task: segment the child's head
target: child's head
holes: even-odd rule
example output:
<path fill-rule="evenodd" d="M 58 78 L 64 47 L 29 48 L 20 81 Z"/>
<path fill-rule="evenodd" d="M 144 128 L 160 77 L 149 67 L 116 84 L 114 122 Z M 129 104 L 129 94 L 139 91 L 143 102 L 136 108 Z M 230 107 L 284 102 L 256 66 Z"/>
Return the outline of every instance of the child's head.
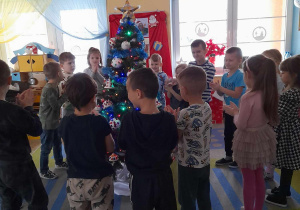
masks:
<path fill-rule="evenodd" d="M 155 102 L 156 97 L 158 92 L 159 86 L 157 77 L 153 71 L 149 68 L 141 68 L 130 73 L 127 79 L 126 86 L 127 91 L 129 100 L 133 103 L 134 107 L 140 107 L 141 103 L 140 99 L 148 98 L 146 99 L 151 99 Z"/>
<path fill-rule="evenodd" d="M 43 68 L 43 71 L 45 75 L 48 80 L 54 80 L 58 82 L 62 81 L 64 77 L 63 75 L 59 64 L 55 62 L 50 62 L 46 64 L 45 64 Z"/>
<path fill-rule="evenodd" d="M 231 47 L 227 49 L 225 55 L 225 65 L 226 69 L 234 71 L 235 70 L 237 70 L 242 62 L 242 60 L 243 58 L 241 49 L 238 47 Z"/>
<path fill-rule="evenodd" d="M 95 98 L 95 96 L 97 92 L 97 86 L 90 76 L 84 73 L 77 73 L 69 79 L 66 83 L 65 91 L 68 98 L 71 103 L 74 107 L 80 111 L 82 107 L 90 106 L 88 107 L 92 110 L 96 105 Z"/>
<path fill-rule="evenodd" d="M 99 49 L 92 47 L 91 47 L 88 52 L 87 59 L 87 60 L 89 67 L 96 66 L 100 66 L 98 67 L 102 66 L 103 62 L 102 64 L 102 59 L 101 54 Z"/>
<path fill-rule="evenodd" d="M 0 92 L 5 91 L 5 94 L 11 82 L 11 73 L 8 65 L 2 60 L 0 60 Z"/>
<path fill-rule="evenodd" d="M 200 67 L 194 66 L 190 66 L 186 68 L 178 75 L 178 81 L 181 95 L 183 99 L 188 101 L 186 96 L 193 96 L 191 97 L 197 96 L 202 97 L 202 94 L 206 88 L 207 81 L 206 80 L 206 74 L 204 70 Z"/>
<path fill-rule="evenodd" d="M 267 50 L 262 53 L 265 56 L 269 58 L 275 62 L 276 66 L 279 66 L 282 60 L 282 56 L 279 50 L 275 49 L 269 49 L 271 50 Z"/>
<path fill-rule="evenodd" d="M 264 111 L 267 117 L 271 123 L 276 123 L 278 120 L 277 110 L 278 106 L 278 93 L 277 89 L 276 70 L 275 63 L 270 59 L 262 55 L 256 55 L 251 57 L 243 63 L 244 77 L 244 81 L 248 87 L 250 83 L 250 87 L 252 91 L 262 91 L 263 107 Z"/>
<path fill-rule="evenodd" d="M 281 78 L 283 82 L 285 85 L 289 85 L 291 87 L 295 87 L 300 88 L 300 55 L 295 55 L 297 56 L 293 56 L 285 60 L 280 64 Z"/>
<path fill-rule="evenodd" d="M 156 73 L 160 72 L 161 71 L 162 63 L 163 65 L 162 61 L 162 57 L 159 54 L 155 53 L 151 55 L 150 60 L 150 66 L 152 70 Z"/>
<path fill-rule="evenodd" d="M 184 69 L 188 67 L 188 65 L 186 64 L 179 64 L 175 69 L 175 75 L 177 79 L 178 77 L 178 76 Z"/>
<path fill-rule="evenodd" d="M 63 69 L 65 73 L 72 74 L 74 72 L 75 68 L 75 57 L 72 53 L 68 52 L 64 52 L 59 55 L 59 60 L 61 68 Z"/>
<path fill-rule="evenodd" d="M 195 40 L 191 43 L 191 48 L 192 54 L 195 60 L 199 62 L 201 62 L 205 61 L 205 56 L 207 52 L 206 44 L 203 40 L 199 39 Z"/>

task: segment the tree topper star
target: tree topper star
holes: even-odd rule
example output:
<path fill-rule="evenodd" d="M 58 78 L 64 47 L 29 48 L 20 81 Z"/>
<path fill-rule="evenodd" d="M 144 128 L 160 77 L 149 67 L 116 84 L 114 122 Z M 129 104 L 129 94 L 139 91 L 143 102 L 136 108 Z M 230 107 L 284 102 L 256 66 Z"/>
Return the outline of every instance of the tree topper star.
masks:
<path fill-rule="evenodd" d="M 133 23 L 135 21 L 135 17 L 133 12 L 141 7 L 139 6 L 134 7 L 130 5 L 128 0 L 126 0 L 125 5 L 122 7 L 117 7 L 116 9 L 120 10 L 123 14 L 122 20 L 123 19 L 127 18 L 132 19 Z"/>

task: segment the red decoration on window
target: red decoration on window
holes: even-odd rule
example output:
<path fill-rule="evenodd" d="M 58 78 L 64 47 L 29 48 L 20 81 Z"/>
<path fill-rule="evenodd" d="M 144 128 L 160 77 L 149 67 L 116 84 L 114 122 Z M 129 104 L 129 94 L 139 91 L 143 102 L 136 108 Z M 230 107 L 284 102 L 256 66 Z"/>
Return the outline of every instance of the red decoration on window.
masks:
<path fill-rule="evenodd" d="M 223 44 L 214 44 L 211 38 L 210 40 L 206 42 L 206 45 L 208 50 L 206 54 L 206 57 L 208 57 L 209 61 L 214 64 L 215 62 L 215 56 L 217 56 L 224 55 L 225 47 Z"/>

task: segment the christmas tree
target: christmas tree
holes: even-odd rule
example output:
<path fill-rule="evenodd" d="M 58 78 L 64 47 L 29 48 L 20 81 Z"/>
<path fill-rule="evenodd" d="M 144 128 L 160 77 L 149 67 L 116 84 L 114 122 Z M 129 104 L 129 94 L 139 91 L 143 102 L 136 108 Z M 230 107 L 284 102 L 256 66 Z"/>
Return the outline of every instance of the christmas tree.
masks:
<path fill-rule="evenodd" d="M 133 109 L 133 107 L 127 96 L 126 85 L 127 76 L 132 71 L 133 71 L 146 66 L 146 59 L 148 56 L 144 49 L 145 49 L 144 37 L 139 29 L 135 26 L 135 17 L 133 12 L 140 7 L 132 7 L 127 0 L 124 7 L 117 8 L 124 13 L 117 32 L 116 37 L 109 39 L 110 51 L 107 61 L 107 67 L 102 69 L 103 74 L 107 75 L 106 84 L 102 93 L 101 94 L 101 109 L 100 114 L 106 118 L 114 132 L 114 136 L 116 139 L 122 117 L 129 111 Z"/>

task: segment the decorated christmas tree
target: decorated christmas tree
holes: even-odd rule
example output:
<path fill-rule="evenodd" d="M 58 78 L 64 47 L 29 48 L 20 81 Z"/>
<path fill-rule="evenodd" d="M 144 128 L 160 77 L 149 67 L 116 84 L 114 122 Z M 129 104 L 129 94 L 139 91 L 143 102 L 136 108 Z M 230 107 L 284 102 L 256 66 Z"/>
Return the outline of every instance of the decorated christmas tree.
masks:
<path fill-rule="evenodd" d="M 124 7 L 116 8 L 124 13 L 117 32 L 116 37 L 109 39 L 110 51 L 107 62 L 107 67 L 102 69 L 104 75 L 107 75 L 106 80 L 106 84 L 100 98 L 102 98 L 100 105 L 100 114 L 108 120 L 114 132 L 114 136 L 116 139 L 122 117 L 133 108 L 133 107 L 127 96 L 126 85 L 127 76 L 133 71 L 146 66 L 146 59 L 148 56 L 144 49 L 145 47 L 144 38 L 140 30 L 135 26 L 135 17 L 133 12 L 140 7 L 132 7 L 127 0 Z"/>

